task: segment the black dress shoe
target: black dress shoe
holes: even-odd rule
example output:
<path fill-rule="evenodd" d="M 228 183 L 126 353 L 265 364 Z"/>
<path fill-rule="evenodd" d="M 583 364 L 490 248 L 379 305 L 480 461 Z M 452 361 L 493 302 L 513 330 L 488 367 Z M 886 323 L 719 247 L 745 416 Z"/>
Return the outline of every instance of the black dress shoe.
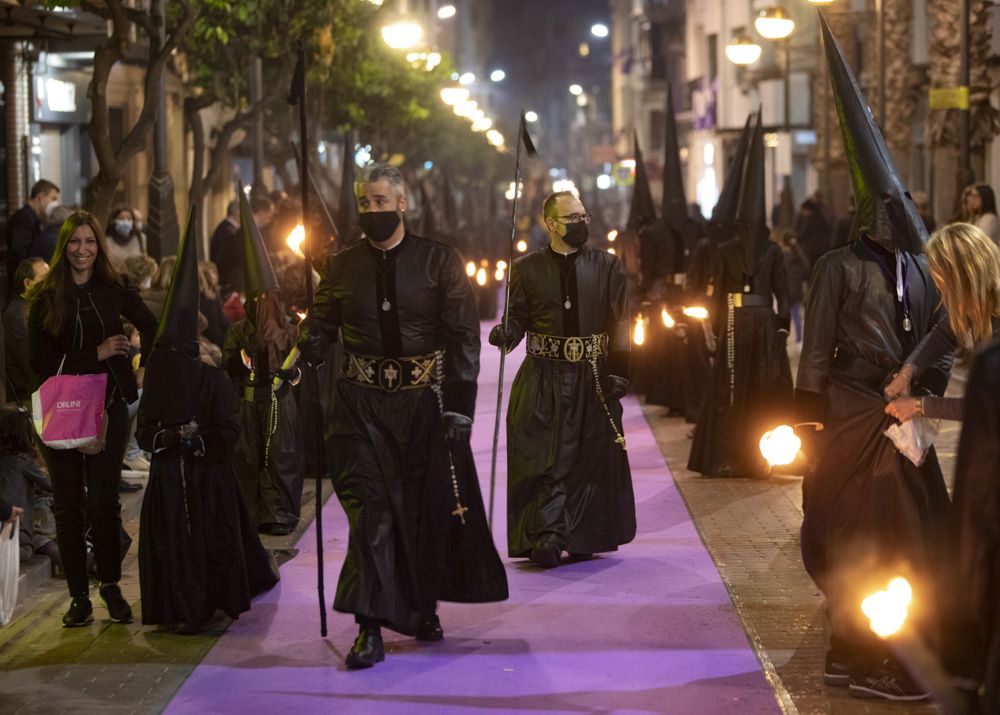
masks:
<path fill-rule="evenodd" d="M 570 552 L 569 555 L 570 560 L 575 562 L 582 561 L 588 561 L 593 559 L 594 555 L 591 553 L 586 553 Z"/>
<path fill-rule="evenodd" d="M 201 632 L 202 629 L 200 625 L 189 622 L 181 622 L 175 629 L 175 634 L 182 635 L 196 635 Z"/>
<path fill-rule="evenodd" d="M 346 664 L 349 669 L 364 669 L 373 667 L 377 663 L 381 662 L 385 659 L 384 646 L 379 627 L 375 626 L 362 626 L 351 650 L 346 658 Z"/>
<path fill-rule="evenodd" d="M 531 561 L 544 568 L 553 568 L 559 565 L 561 553 L 561 549 L 554 544 L 548 543 L 538 545 L 532 549 L 530 556 Z"/>
<path fill-rule="evenodd" d="M 69 608 L 62 619 L 63 627 L 69 628 L 86 626 L 94 621 L 92 605 L 88 597 L 73 598 Z"/>
<path fill-rule="evenodd" d="M 99 593 L 107 608 L 112 622 L 125 624 L 133 622 L 133 616 L 131 608 L 122 595 L 118 584 L 108 584 L 100 586 Z"/>
<path fill-rule="evenodd" d="M 416 640 L 431 642 L 443 640 L 444 635 L 439 618 L 435 613 L 429 616 L 423 617 L 416 631 Z"/>
<path fill-rule="evenodd" d="M 131 483 L 124 480 L 120 480 L 119 487 L 118 489 L 119 493 L 131 493 L 139 491 L 143 489 L 143 485 L 136 483 Z"/>

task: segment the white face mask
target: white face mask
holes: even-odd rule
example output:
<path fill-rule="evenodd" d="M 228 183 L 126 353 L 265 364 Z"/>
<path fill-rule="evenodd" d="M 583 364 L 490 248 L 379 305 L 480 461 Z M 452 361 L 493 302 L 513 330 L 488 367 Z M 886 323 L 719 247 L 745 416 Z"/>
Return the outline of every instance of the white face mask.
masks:
<path fill-rule="evenodd" d="M 45 214 L 47 218 L 51 218 L 56 208 L 60 206 L 58 200 L 53 200 L 46 205 Z"/>

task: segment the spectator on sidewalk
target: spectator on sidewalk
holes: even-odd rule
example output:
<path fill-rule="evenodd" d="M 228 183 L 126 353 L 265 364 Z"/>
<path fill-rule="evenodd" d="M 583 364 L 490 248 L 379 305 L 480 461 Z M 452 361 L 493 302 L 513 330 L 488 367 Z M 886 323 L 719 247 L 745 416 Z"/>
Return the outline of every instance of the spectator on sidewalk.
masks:
<path fill-rule="evenodd" d="M 49 271 L 48 263 L 39 258 L 27 258 L 20 263 L 14 273 L 14 285 L 17 295 L 13 297 L 3 314 L 3 321 L 6 382 L 9 398 L 21 405 L 26 407 L 30 406 L 32 393 L 38 388 L 39 382 L 31 368 L 28 347 L 27 313 L 28 309 L 26 297 L 31 287 L 42 280 Z"/>
<path fill-rule="evenodd" d="M 789 286 L 790 317 L 795 329 L 796 342 L 801 343 L 802 339 L 802 303 L 805 295 L 804 288 L 809 276 L 810 266 L 809 260 L 800 246 L 793 230 L 773 229 L 771 240 L 780 246 L 784 257 Z"/>
<path fill-rule="evenodd" d="M 243 293 L 245 289 L 243 237 L 240 228 L 239 201 L 232 201 L 227 208 L 227 216 L 218 226 L 212 236 L 210 248 L 210 259 L 218 268 L 223 297 L 227 298 L 231 292 Z M 250 210 L 256 224 L 261 231 L 265 231 L 273 219 L 275 211 L 272 203 L 266 195 L 250 197 Z"/>
<path fill-rule="evenodd" d="M 124 205 L 119 205 L 112 210 L 106 228 L 106 232 L 109 255 L 121 271 L 125 271 L 125 262 L 131 257 L 145 255 L 146 247 L 142 234 L 135 228 L 135 221 L 132 209 Z"/>
<path fill-rule="evenodd" d="M 47 262 L 51 261 L 57 240 L 58 233 L 64 221 L 75 212 L 80 210 L 80 206 L 66 205 L 59 204 L 51 210 L 50 219 L 40 235 L 32 245 L 28 255 L 29 258 L 40 258 Z"/>
<path fill-rule="evenodd" d="M 986 184 L 976 184 L 968 187 L 964 190 L 962 204 L 963 211 L 962 220 L 979 228 L 996 244 L 1000 240 L 1000 217 L 998 219 L 995 195 L 991 187 Z"/>
<path fill-rule="evenodd" d="M 125 274 L 130 287 L 140 291 L 141 293 L 150 289 L 153 281 L 158 274 L 158 264 L 154 259 L 144 253 L 144 255 L 134 256 L 127 259 L 125 265 Z"/>
<path fill-rule="evenodd" d="M 928 234 L 932 234 L 936 230 L 937 226 L 936 221 L 933 217 L 929 194 L 922 191 L 916 191 L 912 193 L 913 202 L 916 206 L 921 219 L 926 227 Z"/>
<path fill-rule="evenodd" d="M 219 280 L 219 274 L 216 265 L 210 261 L 200 261 L 199 266 L 200 300 L 201 312 L 207 320 L 208 325 L 204 332 L 204 337 L 220 348 L 224 342 L 226 332 L 229 326 L 229 321 L 225 316 Z"/>
<path fill-rule="evenodd" d="M 156 275 L 148 290 L 140 291 L 143 299 L 149 309 L 158 321 L 162 313 L 169 289 L 174 265 L 176 261 L 176 256 L 166 256 L 160 263 Z"/>
<path fill-rule="evenodd" d="M 7 223 L 6 246 L 7 285 L 9 294 L 12 286 L 13 275 L 19 263 L 30 255 L 31 247 L 41 235 L 52 209 L 59 203 L 60 188 L 49 180 L 41 179 L 32 186 L 27 203 L 11 215 Z"/>

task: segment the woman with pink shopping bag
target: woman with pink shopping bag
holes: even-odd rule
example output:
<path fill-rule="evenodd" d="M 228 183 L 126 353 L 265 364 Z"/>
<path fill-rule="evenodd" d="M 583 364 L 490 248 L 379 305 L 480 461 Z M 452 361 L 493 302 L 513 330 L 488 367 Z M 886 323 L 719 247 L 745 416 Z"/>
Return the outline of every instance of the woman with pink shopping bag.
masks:
<path fill-rule="evenodd" d="M 85 530 L 90 523 L 102 599 L 113 622 L 130 623 L 133 615 L 118 586 L 121 573 L 121 525 L 118 487 L 128 430 L 128 405 L 138 399 L 137 383 L 127 359 L 129 347 L 122 323 L 123 316 L 141 332 L 144 345 L 151 345 L 157 322 L 136 291 L 126 288 L 112 266 L 101 227 L 94 216 L 81 210 L 68 217 L 60 229 L 49 274 L 29 293 L 29 351 L 32 368 L 41 379 L 71 375 L 102 376 L 106 382 L 101 429 L 105 436 L 78 450 L 72 439 L 64 443 L 44 437 L 41 450 L 52 480 L 58 543 L 63 559 L 72 604 L 63 618 L 64 627 L 85 626 L 93 621 L 87 572 Z M 52 407 L 67 410 L 83 408 L 86 398 L 85 380 L 81 382 L 79 400 L 60 391 Z"/>

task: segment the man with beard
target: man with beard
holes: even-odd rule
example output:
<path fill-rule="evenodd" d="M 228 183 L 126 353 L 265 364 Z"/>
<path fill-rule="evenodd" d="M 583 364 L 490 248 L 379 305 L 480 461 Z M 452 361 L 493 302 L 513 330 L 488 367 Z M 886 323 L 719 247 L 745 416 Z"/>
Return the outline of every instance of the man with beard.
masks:
<path fill-rule="evenodd" d="M 366 238 L 328 258 L 312 311 L 301 327 L 299 342 L 304 356 L 312 362 L 322 356 L 325 340 L 342 338 L 345 354 L 328 431 L 329 465 L 334 487 L 349 521 L 349 542 L 334 601 L 334 610 L 354 614 L 360 632 L 346 659 L 349 669 L 368 668 L 385 659 L 381 626 L 427 641 L 441 640 L 444 634 L 436 611 L 438 600 L 481 602 L 507 598 L 506 576 L 488 529 L 470 447 L 479 365 L 479 328 L 474 299 L 460 258 L 454 249 L 406 232 L 402 217 L 408 205 L 402 176 L 396 168 L 380 163 L 369 166 L 358 188 L 359 224 Z"/>
<path fill-rule="evenodd" d="M 192 210 L 174 269 L 169 294 L 159 323 L 154 349 L 146 365 L 144 392 L 139 406 L 137 436 L 140 445 L 152 454 L 149 481 L 143 502 L 140 524 L 139 565 L 143 624 L 176 625 L 178 634 L 197 633 L 218 608 L 234 619 L 250 608 L 250 598 L 278 582 L 277 571 L 259 539 L 237 487 L 231 453 L 239 433 L 232 386 L 224 372 L 201 363 L 198 344 L 199 284 L 194 215 Z"/>
<path fill-rule="evenodd" d="M 239 408 L 240 436 L 236 446 L 234 461 L 241 488 L 249 510 L 262 532 L 285 536 L 295 528 L 299 520 L 304 474 L 303 442 L 296 405 L 290 386 L 301 376 L 294 364 L 295 331 L 282 304 L 278 280 L 244 192 L 240 190 L 247 317 L 229 326 L 222 350 L 223 366 L 238 385 L 241 400 Z"/>
<path fill-rule="evenodd" d="M 715 364 L 712 370 L 693 439 L 688 468 L 711 477 L 762 476 L 767 472 L 757 446 L 762 433 L 779 422 L 781 413 L 791 407 L 792 387 L 790 368 L 785 346 L 790 322 L 787 278 L 781 249 L 768 239 L 764 193 L 765 182 L 763 133 L 759 114 L 748 149 L 739 205 L 733 229 L 734 237 L 720 245 L 717 252 L 712 313 L 714 333 L 719 336 Z"/>
<path fill-rule="evenodd" d="M 827 685 L 849 686 L 852 696 L 910 701 L 927 697 L 868 628 L 858 604 L 869 591 L 884 587 L 890 577 L 903 573 L 923 595 L 924 613 L 932 611 L 931 562 L 949 499 L 933 447 L 916 467 L 882 434 L 893 422 L 884 412 L 882 388 L 937 321 L 939 300 L 925 257 L 920 255 L 927 231 L 893 166 L 887 148 L 854 77 L 826 22 L 820 19 L 824 44 L 856 201 L 855 221 L 848 245 L 825 254 L 815 265 L 807 309 L 797 388 L 800 416 L 826 425 L 806 451 L 816 462 L 803 484 L 803 518 L 801 544 L 804 565 L 825 596 L 831 636 L 825 671 Z M 920 375 L 913 394 L 943 393 L 949 366 L 946 361 Z"/>
<path fill-rule="evenodd" d="M 544 201 L 543 216 L 551 244 L 517 260 L 512 268 L 508 326 L 498 325 L 491 331 L 490 343 L 510 352 L 527 334 L 527 357 L 514 380 L 507 417 L 508 451 L 508 547 L 511 558 L 527 557 L 544 568 L 557 567 L 564 549 L 573 557 L 586 558 L 597 552 L 613 551 L 634 538 L 636 527 L 634 497 L 621 419 L 621 399 L 627 391 L 629 368 L 629 319 L 625 271 L 618 257 L 587 245 L 589 216 L 580 200 L 569 192 L 555 192 Z"/>

